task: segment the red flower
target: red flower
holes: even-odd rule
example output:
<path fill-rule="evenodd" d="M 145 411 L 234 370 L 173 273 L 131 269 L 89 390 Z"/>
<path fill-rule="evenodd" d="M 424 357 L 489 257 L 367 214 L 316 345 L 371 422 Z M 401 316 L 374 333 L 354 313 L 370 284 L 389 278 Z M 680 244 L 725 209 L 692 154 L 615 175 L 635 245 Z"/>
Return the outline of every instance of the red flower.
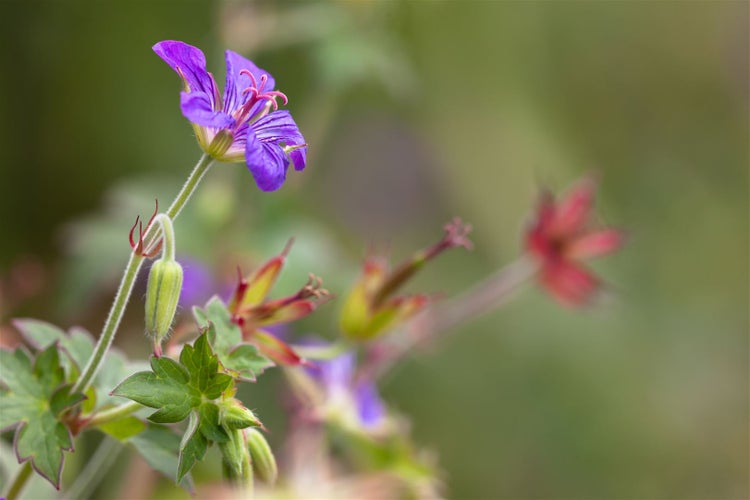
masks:
<path fill-rule="evenodd" d="M 526 250 L 540 263 L 539 279 L 544 288 L 563 304 L 570 306 L 581 306 L 589 303 L 602 284 L 595 275 L 581 265 L 584 260 L 612 253 L 620 248 L 624 241 L 624 235 L 621 231 L 611 228 L 596 227 L 592 222 L 592 215 L 596 183 L 592 178 L 584 178 L 572 187 L 565 197 L 557 202 L 551 193 L 544 191 L 539 202 L 535 219 L 526 233 L 525 240 Z"/>

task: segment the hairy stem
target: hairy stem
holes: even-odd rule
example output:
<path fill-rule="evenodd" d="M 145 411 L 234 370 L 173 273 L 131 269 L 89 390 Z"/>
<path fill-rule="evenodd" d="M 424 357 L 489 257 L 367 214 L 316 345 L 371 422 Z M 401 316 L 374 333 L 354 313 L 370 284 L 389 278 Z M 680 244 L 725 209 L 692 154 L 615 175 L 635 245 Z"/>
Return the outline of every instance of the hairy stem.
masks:
<path fill-rule="evenodd" d="M 129 299 L 139 270 L 143 262 L 144 257 L 133 252 L 125 268 L 122 279 L 113 303 L 93 353 L 81 375 L 73 387 L 72 392 L 85 392 L 100 368 L 106 353 L 111 345 L 123 315 L 126 306 Z M 209 156 L 204 154 L 196 165 L 185 183 L 166 213 L 172 220 L 177 216 L 193 193 L 200 181 L 213 163 L 213 159 Z M 151 224 L 144 238 L 144 248 L 149 248 L 149 241 L 156 237 L 158 225 Z"/>

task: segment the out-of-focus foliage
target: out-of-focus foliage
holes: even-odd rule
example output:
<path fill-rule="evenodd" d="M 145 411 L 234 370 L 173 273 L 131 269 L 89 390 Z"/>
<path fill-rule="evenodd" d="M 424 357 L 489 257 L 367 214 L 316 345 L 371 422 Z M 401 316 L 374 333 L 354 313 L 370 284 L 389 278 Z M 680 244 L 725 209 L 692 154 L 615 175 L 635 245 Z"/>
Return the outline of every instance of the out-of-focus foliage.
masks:
<path fill-rule="evenodd" d="M 3 65 L 0 106 L 0 226 L 5 237 L 0 250 L 0 325 L 29 314 L 65 325 L 77 323 L 97 333 L 128 251 L 127 232 L 136 214 L 149 215 L 154 197 L 168 202 L 200 153 L 179 110 L 175 77 L 149 49 L 154 42 L 172 37 L 202 46 L 215 63 L 225 47 L 241 51 L 274 74 L 311 147 L 308 168 L 277 193 L 261 194 L 242 164 L 217 166 L 176 227 L 179 254 L 201 260 L 217 275 L 217 294 L 235 276 L 237 263 L 247 270 L 280 250 L 291 235 L 297 240 L 279 285 L 279 293 L 294 291 L 309 271 L 322 276 L 331 292 L 343 294 L 355 278 L 357 262 L 368 243 L 390 244 L 396 256 L 425 243 L 448 216 L 458 214 L 474 224 L 475 254 L 451 254 L 416 280 L 453 295 L 520 252 L 520 232 L 540 183 L 558 189 L 588 170 L 601 174 L 600 205 L 607 221 L 630 230 L 629 248 L 597 268 L 613 285 L 615 299 L 604 308 L 580 313 L 563 310 L 536 291 L 460 329 L 439 347 L 401 366 L 381 389 L 386 400 L 412 419 L 415 440 L 437 451 L 451 497 L 562 498 L 742 498 L 748 495 L 748 4 L 744 2 L 223 2 L 47 2 L 0 4 L 0 55 Z M 274 447 L 287 429 L 276 393 L 283 380 L 272 377 L 246 391 L 264 422 L 279 421 L 270 438 Z M 142 358 L 146 353 L 140 306 L 133 305 L 117 343 Z M 321 334 L 338 306 L 330 304 L 292 334 Z M 44 284 L 27 294 L 17 273 L 31 261 L 43 272 Z M 222 64 L 210 68 L 222 79 Z M 96 262 L 75 260 L 76 252 Z"/>

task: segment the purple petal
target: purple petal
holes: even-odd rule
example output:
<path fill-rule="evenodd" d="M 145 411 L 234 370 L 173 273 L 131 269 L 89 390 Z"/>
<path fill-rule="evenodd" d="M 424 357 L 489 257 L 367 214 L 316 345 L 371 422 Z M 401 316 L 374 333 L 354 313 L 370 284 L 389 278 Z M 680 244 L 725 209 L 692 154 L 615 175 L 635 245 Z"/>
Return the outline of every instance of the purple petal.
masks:
<path fill-rule="evenodd" d="M 216 283 L 213 275 L 209 268 L 199 261 L 194 259 L 183 257 L 179 259 L 181 263 L 184 271 L 183 282 L 179 300 L 179 306 L 183 309 L 188 309 L 196 305 L 203 306 L 208 299 L 216 292 Z"/>
<path fill-rule="evenodd" d="M 214 111 L 212 101 L 205 93 L 199 92 L 181 92 L 181 109 L 184 116 L 191 122 L 201 126 L 222 129 L 231 127 L 235 120 L 230 116 L 221 111 Z"/>
<path fill-rule="evenodd" d="M 296 124 L 288 111 L 276 111 L 260 119 L 248 128 L 247 140 L 245 150 L 245 154 L 248 168 L 252 173 L 259 188 L 265 191 L 272 191 L 280 188 L 286 177 L 286 170 L 291 160 L 284 150 L 282 146 L 304 144 L 304 140 Z M 304 168 L 304 162 L 300 165 Z"/>
<path fill-rule="evenodd" d="M 343 391 L 348 392 L 354 372 L 356 359 L 354 352 L 349 352 L 327 361 L 316 362 L 317 369 L 310 372 L 316 378 L 321 380 L 328 393 L 333 393 L 339 391 Z"/>
<path fill-rule="evenodd" d="M 207 71 L 205 57 L 202 51 L 197 48 L 180 41 L 174 41 L 168 40 L 157 43 L 153 47 L 154 52 L 160 57 L 174 70 L 182 77 L 187 85 L 190 92 L 201 92 L 207 95 L 213 106 L 214 96 L 218 95 L 213 79 Z"/>
<path fill-rule="evenodd" d="M 264 88 L 265 91 L 272 90 L 276 82 L 271 75 L 263 69 L 259 68 L 251 61 L 232 51 L 226 50 L 226 83 L 224 97 L 224 112 L 231 113 L 247 101 L 248 95 L 243 95 L 242 91 L 252 85 L 251 78 L 245 74 L 239 74 L 243 70 L 249 70 L 255 78 L 259 86 L 261 77 L 264 73 L 267 77 L 267 81 Z M 256 104 L 257 109 L 253 109 L 248 116 L 254 116 L 266 102 L 262 100 Z"/>
<path fill-rule="evenodd" d="M 289 155 L 290 156 L 295 169 L 295 170 L 300 171 L 304 169 L 306 165 L 306 158 L 307 146 L 302 148 L 296 149 L 290 152 Z"/>
<path fill-rule="evenodd" d="M 372 427 L 378 424 L 385 414 L 385 410 L 384 405 L 378 394 L 377 389 L 374 383 L 367 381 L 358 384 L 355 390 L 355 395 L 360 421 L 364 427 Z"/>

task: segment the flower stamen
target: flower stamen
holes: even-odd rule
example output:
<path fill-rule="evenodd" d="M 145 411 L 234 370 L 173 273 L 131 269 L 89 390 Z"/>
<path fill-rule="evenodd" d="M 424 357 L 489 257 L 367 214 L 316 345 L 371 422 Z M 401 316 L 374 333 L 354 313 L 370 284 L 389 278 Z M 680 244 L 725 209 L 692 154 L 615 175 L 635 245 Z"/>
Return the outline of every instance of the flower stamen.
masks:
<path fill-rule="evenodd" d="M 247 75 L 251 80 L 251 85 L 242 91 L 243 95 L 248 93 L 252 96 L 243 107 L 247 107 L 248 109 L 258 101 L 263 100 L 268 100 L 275 112 L 278 108 L 277 97 L 282 99 L 284 105 L 288 104 L 288 97 L 282 92 L 273 90 L 264 92 L 264 88 L 268 80 L 268 75 L 265 74 L 261 75 L 259 84 L 252 72 L 246 69 L 240 71 L 240 75 Z"/>

